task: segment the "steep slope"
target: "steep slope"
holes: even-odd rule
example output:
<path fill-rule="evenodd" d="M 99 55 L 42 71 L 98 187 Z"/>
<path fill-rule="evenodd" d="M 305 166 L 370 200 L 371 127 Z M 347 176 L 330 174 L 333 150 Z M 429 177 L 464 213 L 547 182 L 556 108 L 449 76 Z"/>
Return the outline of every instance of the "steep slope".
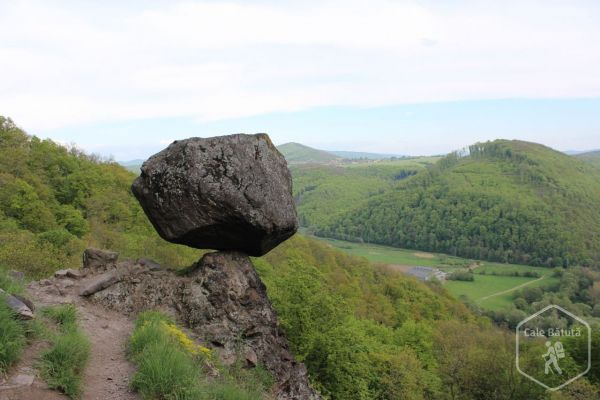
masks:
<path fill-rule="evenodd" d="M 297 143 L 291 142 L 276 147 L 284 156 L 289 164 L 318 163 L 330 163 L 339 160 L 339 157 L 326 151 L 316 149 Z"/>
<path fill-rule="evenodd" d="M 600 168 L 600 150 L 595 150 L 597 151 L 592 151 L 578 154 L 573 157 L 575 157 L 582 160 L 587 162 L 595 166 L 596 167 Z"/>
<path fill-rule="evenodd" d="M 78 265 L 81 253 L 88 246 L 111 248 L 128 257 L 151 257 L 164 264 L 174 266 L 185 266 L 198 259 L 199 252 L 182 246 L 173 245 L 162 240 L 154 230 L 130 191 L 130 186 L 136 175 L 127 171 L 117 163 L 105 162 L 75 149 L 67 149 L 51 141 L 29 136 L 9 119 L 0 117 L 0 265 L 23 270 L 31 277 L 42 277 L 66 265 Z"/>
<path fill-rule="evenodd" d="M 600 172 L 586 163 L 541 145 L 519 141 L 499 140 L 470 146 L 470 156 L 463 157 L 454 152 L 433 167 L 400 185 L 393 191 L 373 198 L 341 216 L 316 233 L 323 235 L 368 241 L 397 246 L 449 253 L 466 257 L 554 266 L 578 263 L 597 266 L 600 260 Z"/>

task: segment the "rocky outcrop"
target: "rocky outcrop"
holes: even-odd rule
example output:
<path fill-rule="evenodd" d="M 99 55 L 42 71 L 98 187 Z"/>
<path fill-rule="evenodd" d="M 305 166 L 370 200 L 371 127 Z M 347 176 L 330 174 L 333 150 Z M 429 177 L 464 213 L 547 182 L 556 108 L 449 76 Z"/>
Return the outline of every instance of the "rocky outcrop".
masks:
<path fill-rule="evenodd" d="M 240 252 L 228 251 L 207 254 L 184 274 L 178 274 L 172 271 L 138 264 L 120 263 L 111 270 L 87 277 L 83 287 L 96 279 L 111 273 L 121 278 L 109 286 L 90 295 L 90 299 L 112 309 L 131 314 L 150 309 L 159 309 L 175 317 L 192 330 L 198 340 L 214 350 L 224 364 L 228 365 L 238 361 L 250 368 L 259 364 L 265 366 L 273 375 L 277 383 L 275 394 L 277 399 L 320 399 L 319 395 L 310 387 L 306 370 L 303 364 L 295 361 L 284 333 L 280 330 L 275 313 L 267 297 L 265 287 L 258 276 L 248 256 Z"/>
<path fill-rule="evenodd" d="M 115 266 L 118 259 L 119 254 L 111 251 L 89 248 L 84 251 L 83 256 L 83 267 L 84 269 L 88 268 L 109 267 Z"/>
<path fill-rule="evenodd" d="M 194 247 L 221 250 L 238 250 L 254 256 L 261 256 L 295 233 L 297 229 L 297 217 L 293 200 L 291 175 L 285 160 L 265 134 L 250 135 L 238 134 L 211 138 L 193 138 L 175 142 L 146 161 L 141 168 L 141 173 L 132 186 L 133 192 L 160 236 L 169 241 Z"/>
<path fill-rule="evenodd" d="M 140 175 L 133 184 L 132 191 L 161 237 L 172 242 L 199 248 L 223 250 L 207 254 L 183 276 L 164 269 L 151 260 L 141 259 L 134 265 L 123 265 L 113 272 L 110 266 L 98 266 L 104 273 L 90 280 L 80 293 L 108 307 L 131 313 L 159 308 L 175 316 L 196 333 L 198 339 L 215 350 L 224 364 L 231 364 L 239 360 L 249 368 L 262 364 L 273 374 L 277 382 L 276 399 L 320 399 L 319 395 L 310 387 L 305 366 L 295 361 L 266 294 L 266 290 L 247 255 L 261 256 L 297 232 L 297 219 L 292 192 L 291 176 L 285 160 L 265 134 L 249 135 L 240 134 L 205 139 L 195 138 L 175 142 L 143 163 Z"/>

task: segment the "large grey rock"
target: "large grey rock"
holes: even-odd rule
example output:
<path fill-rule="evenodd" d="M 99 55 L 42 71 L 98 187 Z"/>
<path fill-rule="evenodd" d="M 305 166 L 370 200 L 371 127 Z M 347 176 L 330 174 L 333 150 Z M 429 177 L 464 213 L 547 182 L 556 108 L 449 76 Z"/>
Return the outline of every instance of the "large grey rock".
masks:
<path fill-rule="evenodd" d="M 5 296 L 8 307 L 12 309 L 14 313 L 18 315 L 20 318 L 29 320 L 35 318 L 32 309 L 23 301 L 17 297 L 8 293 L 1 289 L 0 290 L 0 295 Z"/>
<path fill-rule="evenodd" d="M 296 232 L 297 228 L 297 218 L 292 192 L 292 179 L 285 160 L 265 134 L 247 135 L 235 135 L 207 138 L 193 138 L 175 142 L 146 161 L 141 168 L 141 174 L 132 185 L 132 191 L 161 237 L 169 241 L 194 247 L 223 250 L 239 250 L 254 256 L 263 255 Z"/>

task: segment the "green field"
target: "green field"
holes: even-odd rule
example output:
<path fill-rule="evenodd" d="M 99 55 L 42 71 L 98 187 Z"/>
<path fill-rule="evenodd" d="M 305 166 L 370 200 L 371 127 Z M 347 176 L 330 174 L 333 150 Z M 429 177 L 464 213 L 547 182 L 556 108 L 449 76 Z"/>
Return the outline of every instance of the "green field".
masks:
<path fill-rule="evenodd" d="M 403 249 L 373 244 L 357 243 L 334 239 L 324 238 L 317 238 L 333 246 L 351 254 L 364 257 L 368 259 L 372 262 L 399 265 L 413 265 L 436 267 L 449 270 L 457 268 L 464 268 L 471 264 L 471 260 L 440 254 L 421 252 L 414 250 Z"/>
<path fill-rule="evenodd" d="M 552 276 L 553 269 L 523 265 L 496 263 L 492 262 L 471 260 L 442 254 L 422 252 L 379 245 L 362 243 L 355 243 L 335 239 L 319 238 L 321 240 L 348 253 L 366 258 L 373 262 L 406 266 L 425 266 L 436 267 L 448 272 L 477 263 L 480 265 L 475 269 L 475 278 L 474 282 L 454 281 L 447 281 L 444 285 L 451 294 L 458 298 L 464 296 L 483 308 L 491 310 L 497 310 L 505 308 L 511 305 L 513 292 L 523 287 L 545 287 L 558 283 L 559 279 Z M 537 272 L 541 277 L 526 277 L 490 275 L 490 273 L 510 273 L 515 271 L 522 272 Z M 482 271 L 488 275 L 481 275 Z"/>
<path fill-rule="evenodd" d="M 513 301 L 513 292 L 523 287 L 534 287 L 547 286 L 558 283 L 559 279 L 551 276 L 551 270 L 547 270 L 545 275 L 540 278 L 533 278 L 506 276 L 480 275 L 476 274 L 474 282 L 448 281 L 445 285 L 449 292 L 458 297 L 465 296 L 484 309 L 497 310 L 509 307 Z"/>

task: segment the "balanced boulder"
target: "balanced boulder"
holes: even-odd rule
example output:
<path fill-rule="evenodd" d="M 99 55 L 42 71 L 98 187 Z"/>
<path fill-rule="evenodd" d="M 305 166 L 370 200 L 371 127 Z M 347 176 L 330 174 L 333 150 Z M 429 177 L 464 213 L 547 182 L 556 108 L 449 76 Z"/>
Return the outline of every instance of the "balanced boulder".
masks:
<path fill-rule="evenodd" d="M 292 180 L 284 157 L 280 154 L 266 134 L 247 135 L 237 134 L 210 138 L 192 138 L 174 142 L 164 150 L 148 159 L 141 168 L 141 174 L 132 185 L 132 190 L 154 227 L 165 240 L 198 248 L 225 250 L 238 250 L 254 256 L 263 255 L 295 233 L 297 229 L 297 217 L 292 192 Z"/>

